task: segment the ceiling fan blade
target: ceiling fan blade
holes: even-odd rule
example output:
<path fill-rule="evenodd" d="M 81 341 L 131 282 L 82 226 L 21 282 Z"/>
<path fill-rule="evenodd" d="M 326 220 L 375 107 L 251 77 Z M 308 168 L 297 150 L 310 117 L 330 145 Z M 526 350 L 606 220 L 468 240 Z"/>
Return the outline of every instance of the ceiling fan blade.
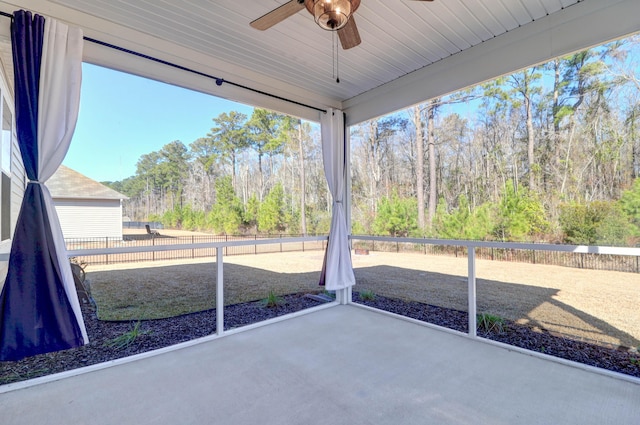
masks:
<path fill-rule="evenodd" d="M 305 8 L 304 2 L 301 2 L 297 0 L 291 0 L 284 4 L 251 22 L 250 26 L 259 30 L 265 30 L 293 15 Z"/>
<path fill-rule="evenodd" d="M 357 46 L 361 43 L 361 39 L 357 28 L 355 20 L 353 15 L 352 15 L 346 25 L 337 31 L 342 47 L 346 50 Z"/>

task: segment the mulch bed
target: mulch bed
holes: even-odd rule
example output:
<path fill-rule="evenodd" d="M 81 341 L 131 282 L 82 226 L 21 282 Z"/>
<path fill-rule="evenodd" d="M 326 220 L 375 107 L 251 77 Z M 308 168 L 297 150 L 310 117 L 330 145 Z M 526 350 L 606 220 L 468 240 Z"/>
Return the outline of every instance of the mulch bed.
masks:
<path fill-rule="evenodd" d="M 141 321 L 137 338 L 131 344 L 121 348 L 109 346 L 109 342 L 133 330 L 135 322 L 114 322 L 98 320 L 95 309 L 89 305 L 83 304 L 82 308 L 85 324 L 90 341 L 88 345 L 73 349 L 33 356 L 14 362 L 0 362 L 0 385 L 16 382 L 96 364 L 149 351 L 214 334 L 216 329 L 216 313 L 215 309 L 164 319 Z M 320 305 L 322 302 L 307 297 L 303 294 L 290 294 L 282 297 L 282 304 L 275 307 L 265 307 L 261 301 L 257 301 L 225 306 L 225 330 L 247 325 Z"/>
<path fill-rule="evenodd" d="M 209 310 L 166 319 L 140 321 L 139 334 L 133 342 L 122 348 L 109 346 L 108 342 L 134 329 L 134 322 L 108 322 L 98 320 L 94 307 L 83 305 L 83 314 L 90 340 L 88 345 L 74 349 L 34 356 L 15 362 L 0 362 L 0 385 L 16 382 L 104 362 L 145 352 L 213 334 L 216 327 L 215 310 Z M 535 351 L 634 376 L 640 378 L 640 354 L 631 350 L 610 348 L 553 335 L 505 320 L 508 329 L 501 333 L 487 333 L 477 332 L 479 336 Z M 353 294 L 355 302 L 467 333 L 468 319 L 466 312 L 415 302 L 410 302 L 378 296 L 373 300 L 362 300 L 357 292 Z M 248 302 L 225 307 L 225 330 L 243 326 L 319 305 L 323 302 L 307 297 L 303 294 L 293 294 L 281 297 L 284 302 L 276 307 L 265 307 L 261 301 Z"/>

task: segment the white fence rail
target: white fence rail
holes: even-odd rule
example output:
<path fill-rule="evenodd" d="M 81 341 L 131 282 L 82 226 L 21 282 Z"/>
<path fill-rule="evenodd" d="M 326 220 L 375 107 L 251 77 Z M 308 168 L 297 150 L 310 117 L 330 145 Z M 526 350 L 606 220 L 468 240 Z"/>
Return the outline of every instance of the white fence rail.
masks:
<path fill-rule="evenodd" d="M 231 247 L 248 246 L 271 245 L 281 245 L 307 243 L 320 242 L 326 245 L 328 238 L 327 236 L 315 236 L 311 237 L 297 237 L 266 239 L 256 239 L 201 243 L 185 244 L 160 244 L 149 246 L 125 246 L 109 248 L 100 248 L 68 250 L 68 256 L 82 258 L 97 255 L 107 255 L 116 256 L 122 254 L 154 252 L 162 252 L 179 250 L 202 249 L 215 249 L 216 265 L 217 272 L 216 277 L 216 335 L 221 336 L 224 332 L 224 253 L 226 248 Z M 0 256 L 0 262 L 5 262 L 5 266 L 9 259 L 9 253 L 2 253 Z M 326 307 L 326 304 L 320 307 Z M 332 305 L 336 303 L 329 303 Z"/>
<path fill-rule="evenodd" d="M 442 255 L 465 256 L 469 246 L 475 247 L 477 258 L 503 261 L 553 265 L 584 269 L 603 270 L 640 273 L 640 257 L 633 253 L 637 248 L 559 245 L 531 243 L 513 243 L 455 240 L 403 238 L 397 238 L 366 236 L 352 236 L 353 247 L 357 249 L 369 248 L 374 251 L 421 252 L 425 254 Z"/>
<path fill-rule="evenodd" d="M 586 254 L 595 254 L 621 256 L 635 258 L 637 263 L 640 258 L 640 248 L 596 246 L 581 246 L 525 243 L 511 243 L 480 241 L 433 239 L 411 238 L 397 238 L 370 236 L 351 236 L 351 242 L 368 241 L 375 241 L 389 243 L 401 243 L 421 245 L 456 246 L 466 248 L 468 256 L 468 332 L 471 337 L 476 337 L 477 321 L 476 315 L 477 309 L 476 286 L 476 248 L 489 248 L 519 250 L 544 251 Z"/>
<path fill-rule="evenodd" d="M 640 260 L 640 248 L 556 245 L 550 244 L 513 243 L 437 239 L 407 238 L 396 238 L 372 236 L 352 236 L 350 241 L 355 242 L 375 241 L 389 243 L 402 243 L 422 245 L 452 246 L 465 247 L 468 253 L 468 331 L 471 336 L 476 336 L 476 313 L 477 309 L 476 292 L 476 249 L 484 248 L 561 252 L 572 253 L 597 254 L 631 257 Z M 68 257 L 85 257 L 95 255 L 114 255 L 132 253 L 162 252 L 167 251 L 213 248 L 216 252 L 217 280 L 216 306 L 224 306 L 224 253 L 226 247 L 252 246 L 282 244 L 280 245 L 310 242 L 327 242 L 328 236 L 315 236 L 313 237 L 298 237 L 250 240 L 241 240 L 186 244 L 161 244 L 150 246 L 126 246 L 109 248 L 77 249 L 68 251 Z M 217 313 L 217 334 L 222 335 L 224 327 L 224 308 L 218 308 Z M 9 254 L 0 254 L 0 261 L 8 261 Z"/>
<path fill-rule="evenodd" d="M 193 249 L 214 248 L 216 252 L 216 333 L 220 337 L 224 332 L 224 252 L 227 247 L 249 246 L 283 244 L 281 245 L 318 241 L 328 241 L 328 236 L 318 236 L 314 237 L 301 237 L 255 240 L 249 240 L 185 244 L 178 245 L 180 250 L 187 249 Z M 112 255 L 145 252 L 154 252 L 175 251 L 178 247 L 174 244 L 169 244 L 165 245 L 120 247 L 104 249 L 88 249 L 72 250 L 68 251 L 68 257 L 85 257 L 93 255 Z"/>

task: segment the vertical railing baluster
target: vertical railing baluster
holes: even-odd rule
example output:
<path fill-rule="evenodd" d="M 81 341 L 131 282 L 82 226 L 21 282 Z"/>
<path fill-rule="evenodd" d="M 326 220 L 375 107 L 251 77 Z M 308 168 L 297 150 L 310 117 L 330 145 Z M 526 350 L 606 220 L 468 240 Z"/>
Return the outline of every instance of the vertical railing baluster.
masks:
<path fill-rule="evenodd" d="M 470 245 L 467 247 L 468 253 L 468 319 L 469 327 L 468 332 L 470 336 L 475 337 L 477 336 L 476 329 L 477 325 L 476 312 L 477 314 L 476 297 L 476 285 L 475 252 L 475 247 Z"/>
<path fill-rule="evenodd" d="M 223 269 L 223 250 L 219 246 L 216 250 L 216 269 L 217 273 L 216 282 L 216 334 L 221 337 L 224 332 L 224 292 Z"/>

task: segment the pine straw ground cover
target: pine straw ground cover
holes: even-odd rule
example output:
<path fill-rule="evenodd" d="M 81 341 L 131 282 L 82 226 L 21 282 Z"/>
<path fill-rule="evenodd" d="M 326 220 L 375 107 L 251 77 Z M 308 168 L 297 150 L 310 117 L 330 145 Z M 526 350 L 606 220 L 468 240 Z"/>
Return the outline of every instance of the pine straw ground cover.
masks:
<path fill-rule="evenodd" d="M 640 356 L 637 351 L 640 329 L 639 294 L 640 276 L 626 273 L 589 271 L 558 267 L 484 261 L 478 261 L 478 311 L 492 314 L 504 320 L 505 331 L 479 331 L 479 335 L 514 345 L 640 377 Z M 215 331 L 215 265 L 209 261 L 154 262 L 125 265 L 89 266 L 87 270 L 98 309 L 85 305 L 83 311 L 91 341 L 87 347 L 27 358 L 19 362 L 0 362 L 0 385 L 123 357 L 211 334 Z M 420 255 L 373 252 L 369 255 L 353 255 L 357 284 L 354 298 L 357 302 L 465 332 L 468 323 L 466 311 L 466 259 Z M 324 253 L 316 251 L 225 257 L 225 328 L 245 325 L 320 304 L 304 295 L 319 292 L 318 279 Z M 283 297 L 275 308 L 266 308 L 261 301 L 270 294 Z M 120 337 L 134 335 L 135 339 L 128 341 Z M 369 294 L 365 301 L 357 292 Z"/>

